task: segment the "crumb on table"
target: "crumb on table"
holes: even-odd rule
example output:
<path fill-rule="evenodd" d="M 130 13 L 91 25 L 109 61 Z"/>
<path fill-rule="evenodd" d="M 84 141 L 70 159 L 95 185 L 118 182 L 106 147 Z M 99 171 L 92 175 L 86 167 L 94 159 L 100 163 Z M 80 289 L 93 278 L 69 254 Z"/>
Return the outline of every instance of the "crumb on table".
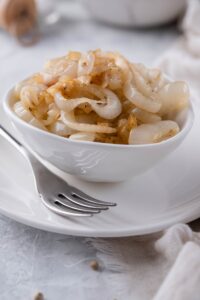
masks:
<path fill-rule="evenodd" d="M 34 296 L 34 300 L 44 300 L 44 297 L 42 293 L 40 292 L 39 292 Z"/>
<path fill-rule="evenodd" d="M 96 271 L 99 270 L 99 263 L 95 260 L 94 260 L 90 262 L 90 267 L 94 270 Z"/>

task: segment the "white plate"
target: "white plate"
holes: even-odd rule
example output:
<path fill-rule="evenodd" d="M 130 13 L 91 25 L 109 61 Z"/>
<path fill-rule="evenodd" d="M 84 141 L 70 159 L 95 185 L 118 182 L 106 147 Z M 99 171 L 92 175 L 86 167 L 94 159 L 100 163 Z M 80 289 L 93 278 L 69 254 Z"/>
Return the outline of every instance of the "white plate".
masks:
<path fill-rule="evenodd" d="M 145 234 L 155 232 L 167 228 L 168 226 L 178 222 L 188 222 L 200 216 L 200 141 L 199 137 L 200 121 L 200 113 L 199 108 L 195 107 L 195 124 L 189 135 L 180 147 L 164 161 L 153 169 L 143 175 L 126 182 L 113 184 L 104 184 L 86 183 L 68 175 L 65 176 L 69 183 L 98 198 L 107 201 L 114 201 L 118 203 L 118 206 L 91 218 L 71 218 L 65 219 L 52 213 L 45 208 L 38 197 L 34 187 L 33 180 L 30 167 L 22 155 L 19 153 L 0 136 L 0 212 L 5 215 L 20 222 L 31 226 L 49 231 L 73 235 L 103 237 L 115 237 Z M 0 116 L 1 121 L 5 126 L 6 122 L 5 117 L 1 111 Z"/>

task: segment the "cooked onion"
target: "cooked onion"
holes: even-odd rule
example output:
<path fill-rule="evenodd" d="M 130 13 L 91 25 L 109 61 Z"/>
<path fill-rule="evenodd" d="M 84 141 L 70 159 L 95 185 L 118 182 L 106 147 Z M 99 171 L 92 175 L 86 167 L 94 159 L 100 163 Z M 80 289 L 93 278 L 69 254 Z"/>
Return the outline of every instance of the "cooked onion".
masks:
<path fill-rule="evenodd" d="M 187 85 L 183 82 L 171 82 L 160 70 L 153 68 L 148 68 L 141 64 L 132 63 L 120 54 L 115 52 L 104 52 L 98 49 L 84 53 L 72 51 L 66 55 L 49 61 L 41 72 L 30 77 L 15 86 L 15 97 L 16 103 L 14 107 L 15 112 L 19 117 L 33 125 L 66 138 L 98 142 L 127 144 L 156 143 L 168 138 L 177 133 L 179 129 L 177 124 L 173 120 L 178 120 L 177 114 L 188 105 L 189 93 Z"/>
<path fill-rule="evenodd" d="M 121 103 L 117 96 L 114 93 L 107 89 L 102 89 L 102 91 L 105 95 L 106 96 L 106 100 L 94 100 L 87 98 L 66 99 L 60 94 L 62 93 L 56 93 L 55 96 L 55 102 L 58 107 L 63 110 L 67 112 L 73 111 L 73 110 L 81 104 L 88 103 L 95 112 L 101 117 L 107 119 L 112 119 L 116 117 L 121 113 L 122 107 Z"/>
<path fill-rule="evenodd" d="M 138 108 L 134 108 L 132 112 L 133 112 L 136 118 L 143 123 L 152 123 L 156 122 L 161 121 L 161 117 L 157 115 L 143 110 Z"/>
<path fill-rule="evenodd" d="M 81 132 L 77 133 L 70 135 L 69 139 L 75 140 L 90 141 L 94 141 L 95 139 L 95 133 L 91 132 Z"/>
<path fill-rule="evenodd" d="M 131 68 L 128 62 L 123 56 L 119 54 L 115 54 L 115 57 L 114 55 L 116 66 L 117 66 L 123 71 L 124 75 L 125 81 L 129 82 L 131 81 L 133 76 L 131 70 Z"/>
<path fill-rule="evenodd" d="M 24 107 L 28 108 L 28 109 L 33 107 L 35 105 L 37 106 L 39 103 L 39 96 L 40 92 L 45 90 L 46 87 L 44 85 L 40 84 L 34 85 L 29 84 L 22 87 L 20 93 L 20 98 L 22 103 Z"/>
<path fill-rule="evenodd" d="M 149 97 L 146 97 L 139 92 L 133 85 L 134 84 L 126 83 L 124 87 L 124 93 L 128 100 L 130 101 L 138 107 L 144 110 L 152 113 L 156 113 L 160 110 L 161 106 L 161 102 L 160 104 L 159 100 L 154 100 Z"/>
<path fill-rule="evenodd" d="M 31 114 L 31 112 L 24 107 L 21 102 L 17 102 L 16 104 L 15 102 L 14 109 L 15 113 L 22 119 L 28 123 L 34 126 L 44 130 L 46 131 L 46 129 L 44 125 Z"/>
<path fill-rule="evenodd" d="M 78 66 L 76 61 L 73 61 L 69 62 L 65 59 L 61 59 L 63 60 L 58 60 L 58 61 L 51 65 L 51 64 L 47 67 L 46 67 L 44 71 L 40 73 L 42 76 L 45 83 L 49 85 L 49 84 L 54 83 L 58 80 L 58 78 L 63 76 L 67 76 L 69 80 L 75 78 L 77 75 L 77 70 Z"/>
<path fill-rule="evenodd" d="M 55 123 L 51 124 L 50 128 L 51 132 L 52 132 L 60 136 L 64 136 L 66 137 L 74 133 L 75 131 L 73 130 L 65 124 L 64 123 L 60 121 L 56 121 Z"/>
<path fill-rule="evenodd" d="M 164 114 L 166 114 L 173 111 L 179 111 L 188 106 L 189 90 L 188 85 L 184 82 L 179 81 L 175 82 L 172 82 L 167 84 L 156 94 L 156 98 L 160 100 L 162 104 L 161 108 L 159 112 L 159 113 Z"/>
<path fill-rule="evenodd" d="M 91 73 L 94 66 L 95 57 L 94 56 L 92 52 L 88 52 L 88 53 L 85 54 L 85 53 L 82 54 L 78 64 L 78 77 L 90 74 Z"/>
<path fill-rule="evenodd" d="M 89 124 L 81 123 L 76 122 L 75 118 L 73 113 L 69 113 L 62 111 L 61 112 L 61 119 L 63 122 L 65 124 L 72 129 L 79 131 L 87 132 L 106 133 L 115 133 L 116 131 L 116 129 L 108 126 L 98 125 Z"/>
<path fill-rule="evenodd" d="M 160 121 L 155 123 L 149 124 L 143 124 L 133 129 L 130 133 L 129 140 L 129 144 L 145 144 L 156 143 L 171 137 L 178 133 L 179 131 L 179 127 L 177 123 L 173 121 L 169 120 L 165 120 L 167 121 Z"/>
<path fill-rule="evenodd" d="M 45 120 L 43 120 L 43 124 L 47 126 L 50 125 L 55 122 L 58 118 L 60 114 L 60 112 L 54 103 L 52 103 L 51 105 L 50 103 L 49 109 L 47 113 L 47 119 Z"/>

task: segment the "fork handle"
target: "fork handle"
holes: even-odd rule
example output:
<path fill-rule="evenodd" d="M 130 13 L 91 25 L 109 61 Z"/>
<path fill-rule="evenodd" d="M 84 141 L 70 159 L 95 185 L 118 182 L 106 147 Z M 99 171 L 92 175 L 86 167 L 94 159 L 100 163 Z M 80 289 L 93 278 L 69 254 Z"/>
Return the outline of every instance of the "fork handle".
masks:
<path fill-rule="evenodd" d="M 18 148 L 18 150 L 22 151 L 21 150 L 21 147 L 23 147 L 21 143 L 10 133 L 1 125 L 0 126 L 1 136 L 5 137 L 5 139 L 9 141 L 12 145 Z"/>
<path fill-rule="evenodd" d="M 2 136 L 11 144 L 27 158 L 31 165 L 33 169 L 39 171 L 39 169 L 43 169 L 46 168 L 24 145 L 20 142 L 9 132 L 0 124 L 0 132 L 1 136 Z"/>

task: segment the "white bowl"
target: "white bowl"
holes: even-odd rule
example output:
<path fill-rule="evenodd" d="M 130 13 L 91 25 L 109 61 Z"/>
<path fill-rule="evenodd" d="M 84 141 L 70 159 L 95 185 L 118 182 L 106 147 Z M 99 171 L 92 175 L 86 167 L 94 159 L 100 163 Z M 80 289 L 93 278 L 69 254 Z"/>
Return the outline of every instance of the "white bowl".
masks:
<path fill-rule="evenodd" d="M 194 114 L 191 107 L 177 115 L 175 120 L 177 121 L 181 129 L 177 135 L 165 141 L 156 144 L 138 145 L 120 145 L 91 142 L 75 141 L 44 131 L 30 125 L 18 117 L 14 112 L 12 108 L 15 100 L 13 96 L 13 89 L 11 89 L 3 101 L 3 105 L 8 117 L 11 119 L 12 123 L 21 134 L 24 140 L 31 149 L 44 159 L 63 171 L 74 175 L 87 181 L 106 182 L 114 182 L 126 180 L 142 173 L 153 167 L 178 147 L 191 129 L 194 119 Z"/>
<path fill-rule="evenodd" d="M 163 24 L 171 21 L 178 17 L 183 12 L 186 7 L 186 0 L 123 0 L 81 0 L 81 1 L 94 19 L 117 25 L 126 26 L 151 26 Z"/>

